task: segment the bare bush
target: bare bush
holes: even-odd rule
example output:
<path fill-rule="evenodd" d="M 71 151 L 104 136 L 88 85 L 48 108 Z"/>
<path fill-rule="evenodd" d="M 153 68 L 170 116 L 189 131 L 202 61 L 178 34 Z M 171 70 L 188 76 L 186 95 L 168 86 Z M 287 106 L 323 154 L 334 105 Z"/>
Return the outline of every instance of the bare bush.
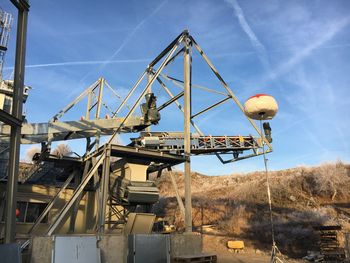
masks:
<path fill-rule="evenodd" d="M 311 190 L 312 194 L 321 196 L 322 197 L 330 197 L 332 202 L 341 191 L 342 193 L 342 187 L 345 181 L 349 181 L 349 176 L 348 171 L 345 165 L 340 162 L 335 163 L 337 164 L 324 164 L 320 166 L 316 169 L 314 169 L 308 174 L 307 179 L 311 185 Z"/>
<path fill-rule="evenodd" d="M 71 154 L 71 150 L 69 146 L 70 145 L 64 144 L 58 144 L 54 150 L 53 149 L 52 154 L 59 156 L 59 157 L 68 156 Z"/>
<path fill-rule="evenodd" d="M 344 230 L 350 229 L 350 208 L 349 204 L 350 194 L 348 190 L 350 186 L 350 166 L 341 162 L 330 164 L 323 164 L 317 167 L 309 167 L 305 166 L 278 171 L 269 172 L 275 230 L 275 239 L 282 252 L 290 256 L 304 256 L 307 250 L 317 249 L 318 234 L 314 231 L 313 226 L 318 225 L 328 225 L 341 224 Z M 196 228 L 206 224 L 218 226 L 218 234 L 242 239 L 250 245 L 261 250 L 269 250 L 271 246 L 271 230 L 269 209 L 267 199 L 265 174 L 261 172 L 255 172 L 244 175 L 221 176 L 206 176 L 192 173 L 192 209 L 193 226 Z M 167 199 L 165 213 L 170 218 L 175 218 L 175 223 L 179 229 L 183 226 L 183 219 L 178 208 L 173 188 L 169 176 L 166 172 L 158 180 L 161 195 Z M 182 172 L 173 172 L 181 196 L 184 191 L 184 177 Z"/>
<path fill-rule="evenodd" d="M 33 157 L 36 153 L 40 153 L 41 151 L 39 147 L 34 146 L 32 147 L 31 147 L 26 150 L 25 159 L 26 162 L 32 163 Z"/>
<path fill-rule="evenodd" d="M 230 234 L 236 235 L 240 235 L 244 233 L 249 228 L 249 224 L 248 224 L 251 214 L 246 210 L 246 206 L 244 205 L 238 205 L 238 206 L 232 209 L 232 211 L 231 215 L 229 219 L 221 222 L 220 224 L 220 228 L 221 228 L 226 232 Z"/>

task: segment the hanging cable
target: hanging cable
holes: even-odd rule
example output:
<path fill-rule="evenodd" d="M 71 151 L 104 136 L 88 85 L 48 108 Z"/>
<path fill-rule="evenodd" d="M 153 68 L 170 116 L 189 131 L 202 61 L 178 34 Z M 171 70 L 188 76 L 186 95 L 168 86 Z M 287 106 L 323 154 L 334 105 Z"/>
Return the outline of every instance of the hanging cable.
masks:
<path fill-rule="evenodd" d="M 267 187 L 267 192 L 269 208 L 270 216 L 271 233 L 272 237 L 272 244 L 274 244 L 275 243 L 274 232 L 273 213 L 272 208 L 271 192 L 270 190 L 269 177 L 267 163 L 268 159 L 266 158 L 265 147 L 265 143 L 262 137 L 262 144 L 263 156 L 265 172 L 265 175 Z M 260 122 L 261 136 L 263 136 L 263 124 L 261 119 Z"/>
<path fill-rule="evenodd" d="M 261 136 L 263 155 L 264 164 L 267 190 L 268 202 L 269 206 L 270 220 L 271 231 L 272 243 L 272 247 L 270 263 L 277 263 L 275 262 L 283 263 L 287 261 L 283 261 L 279 258 L 277 254 L 281 254 L 275 242 L 275 233 L 273 217 L 272 203 L 270 186 L 268 168 L 267 164 L 268 160 L 266 157 L 265 146 L 265 142 L 263 138 L 263 126 L 262 119 L 260 119 L 260 126 Z"/>

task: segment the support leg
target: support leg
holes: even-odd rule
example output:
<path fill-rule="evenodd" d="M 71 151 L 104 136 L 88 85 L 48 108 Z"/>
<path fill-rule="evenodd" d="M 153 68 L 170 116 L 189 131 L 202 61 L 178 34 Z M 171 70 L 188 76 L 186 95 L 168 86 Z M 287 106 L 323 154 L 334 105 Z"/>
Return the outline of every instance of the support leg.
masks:
<path fill-rule="evenodd" d="M 184 145 L 185 165 L 184 163 L 185 173 L 185 231 L 188 233 L 192 232 L 192 217 L 191 182 L 191 169 L 190 165 L 191 143 L 191 134 L 190 130 L 191 116 L 191 64 L 190 45 L 189 38 L 185 36 L 184 41 L 185 46 L 184 59 Z"/>

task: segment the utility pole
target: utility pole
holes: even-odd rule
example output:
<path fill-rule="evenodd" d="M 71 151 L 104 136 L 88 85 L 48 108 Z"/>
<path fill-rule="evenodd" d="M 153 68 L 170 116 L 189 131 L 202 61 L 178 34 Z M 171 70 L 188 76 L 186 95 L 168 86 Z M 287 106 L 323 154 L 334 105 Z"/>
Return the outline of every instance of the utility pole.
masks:
<path fill-rule="evenodd" d="M 190 165 L 191 145 L 191 133 L 190 129 L 191 115 L 191 62 L 191 44 L 190 39 L 187 31 L 184 41 L 185 48 L 184 57 L 184 148 L 185 162 L 184 166 L 185 178 L 185 230 L 188 234 L 192 232 L 192 214 L 191 191 L 191 169 Z"/>

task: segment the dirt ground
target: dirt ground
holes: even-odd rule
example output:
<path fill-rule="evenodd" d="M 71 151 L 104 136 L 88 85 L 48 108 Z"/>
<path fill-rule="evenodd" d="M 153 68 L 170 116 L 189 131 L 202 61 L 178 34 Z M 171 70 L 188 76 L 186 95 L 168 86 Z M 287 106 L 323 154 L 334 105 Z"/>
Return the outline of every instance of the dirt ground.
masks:
<path fill-rule="evenodd" d="M 226 254 L 217 254 L 218 258 L 218 263 L 269 263 L 270 261 L 270 256 L 268 255 L 259 255 L 250 253 L 238 254 L 230 254 L 224 253 Z M 305 261 L 299 260 L 292 260 L 288 259 L 287 263 L 298 263 L 303 262 Z"/>
<path fill-rule="evenodd" d="M 203 235 L 203 251 L 207 253 L 215 253 L 218 258 L 218 263 L 270 263 L 270 255 L 268 251 L 264 252 L 250 247 L 247 247 L 242 251 L 238 253 L 232 252 L 227 249 L 226 244 L 227 237 L 219 236 L 207 235 Z M 288 259 L 287 263 L 296 263 L 305 262 L 302 260 L 296 260 Z"/>
<path fill-rule="evenodd" d="M 224 253 L 226 254 L 218 254 L 218 262 L 221 263 L 249 263 L 247 262 L 256 263 L 260 262 L 263 263 L 269 263 L 271 258 L 265 255 L 258 255 L 249 253 L 241 254 L 228 254 Z"/>

